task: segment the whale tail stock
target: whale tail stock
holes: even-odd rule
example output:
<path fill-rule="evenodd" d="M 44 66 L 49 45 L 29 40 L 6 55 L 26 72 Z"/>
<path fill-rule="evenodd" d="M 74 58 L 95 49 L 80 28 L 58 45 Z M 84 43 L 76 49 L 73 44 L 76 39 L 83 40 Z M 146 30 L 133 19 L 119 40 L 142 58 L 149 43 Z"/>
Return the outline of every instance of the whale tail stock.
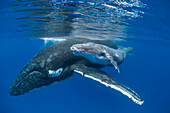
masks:
<path fill-rule="evenodd" d="M 132 52 L 134 49 L 131 47 L 128 47 L 121 49 L 127 53 Z"/>
<path fill-rule="evenodd" d="M 134 49 L 131 47 L 124 47 L 120 46 L 117 48 L 127 53 L 129 53 L 133 51 Z"/>

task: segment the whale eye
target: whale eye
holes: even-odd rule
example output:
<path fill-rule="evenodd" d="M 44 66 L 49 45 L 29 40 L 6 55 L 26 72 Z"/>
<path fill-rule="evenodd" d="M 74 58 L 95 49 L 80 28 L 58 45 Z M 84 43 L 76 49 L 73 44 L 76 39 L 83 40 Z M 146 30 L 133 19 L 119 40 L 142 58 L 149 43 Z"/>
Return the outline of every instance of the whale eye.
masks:
<path fill-rule="evenodd" d="M 101 56 L 105 57 L 107 55 L 103 52 L 98 55 Z"/>
<path fill-rule="evenodd" d="M 60 76 L 63 70 L 63 68 L 59 68 L 59 69 L 55 71 L 56 70 L 49 70 L 48 73 L 49 71 L 49 76 L 50 78 L 55 77 L 56 77 Z"/>

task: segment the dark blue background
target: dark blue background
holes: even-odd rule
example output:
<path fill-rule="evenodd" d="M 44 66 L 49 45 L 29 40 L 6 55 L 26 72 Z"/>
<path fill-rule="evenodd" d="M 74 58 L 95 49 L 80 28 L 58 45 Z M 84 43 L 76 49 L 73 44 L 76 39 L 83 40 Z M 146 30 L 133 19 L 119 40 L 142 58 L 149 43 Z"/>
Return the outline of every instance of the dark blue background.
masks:
<path fill-rule="evenodd" d="M 15 97 L 9 96 L 8 91 L 11 82 L 29 60 L 45 46 L 43 40 L 22 38 L 15 28 L 18 27 L 16 23 L 13 23 L 12 16 L 6 13 L 8 9 L 7 1 L 1 1 L 1 6 L 0 35 L 0 109 L 0 113 L 71 113 L 126 113 L 169 113 L 170 111 L 169 105 L 170 99 L 170 76 L 169 78 L 170 72 L 169 66 L 170 60 L 169 25 L 169 10 L 168 6 L 170 5 L 168 0 L 160 1 L 162 0 L 158 0 L 154 1 L 142 1 L 148 5 L 149 9 L 147 9 L 148 13 L 144 18 L 134 20 L 132 23 L 133 29 L 129 29 L 128 36 L 135 38 L 124 42 L 120 42 L 120 45 L 131 46 L 134 48 L 133 55 L 128 55 L 124 63 L 120 67 L 121 74 L 117 74 L 113 67 L 107 67 L 103 69 L 106 71 L 119 81 L 136 91 L 145 101 L 142 107 L 136 104 L 121 93 L 106 87 L 90 79 L 77 75 L 74 76 L 64 81 L 21 96 Z"/>

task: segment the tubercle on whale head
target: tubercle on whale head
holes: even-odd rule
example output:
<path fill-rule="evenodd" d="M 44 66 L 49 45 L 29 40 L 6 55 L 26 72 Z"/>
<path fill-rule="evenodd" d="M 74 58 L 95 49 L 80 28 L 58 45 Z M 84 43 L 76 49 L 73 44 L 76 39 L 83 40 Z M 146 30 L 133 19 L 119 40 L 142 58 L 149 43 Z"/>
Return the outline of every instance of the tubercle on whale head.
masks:
<path fill-rule="evenodd" d="M 95 43 L 89 42 L 87 43 L 75 44 L 70 47 L 70 49 L 73 53 L 73 54 L 77 56 L 80 55 L 81 57 L 81 54 L 91 54 L 99 56 L 97 57 L 103 56 L 106 54 L 104 52 L 99 49 L 101 48 L 97 48 Z"/>
<path fill-rule="evenodd" d="M 30 61 L 23 69 L 15 78 L 12 82 L 12 83 L 9 89 L 9 94 L 12 96 L 22 95 L 23 94 L 30 91 L 31 90 L 35 89 L 36 88 L 40 88 L 40 87 L 49 85 L 55 81 L 55 79 L 48 77 L 48 73 L 45 68 L 37 65 L 36 66 L 36 62 Z"/>
<path fill-rule="evenodd" d="M 71 45 L 70 49 L 73 53 L 73 54 L 77 56 L 77 54 L 82 53 L 88 53 L 88 49 L 89 50 L 93 48 L 88 48 L 81 46 L 79 45 L 81 44 L 76 44 L 72 46 Z"/>
<path fill-rule="evenodd" d="M 68 67 L 64 67 L 56 69 L 52 69 L 49 67 L 44 67 L 33 65 L 37 62 L 34 62 L 30 61 L 16 77 L 13 81 L 9 89 L 9 94 L 12 96 L 16 96 L 21 95 L 25 93 L 29 92 L 35 89 L 40 88 L 43 86 L 47 86 L 55 82 L 57 82 L 65 79 L 71 76 L 71 72 L 67 70 L 69 70 L 69 65 Z"/>

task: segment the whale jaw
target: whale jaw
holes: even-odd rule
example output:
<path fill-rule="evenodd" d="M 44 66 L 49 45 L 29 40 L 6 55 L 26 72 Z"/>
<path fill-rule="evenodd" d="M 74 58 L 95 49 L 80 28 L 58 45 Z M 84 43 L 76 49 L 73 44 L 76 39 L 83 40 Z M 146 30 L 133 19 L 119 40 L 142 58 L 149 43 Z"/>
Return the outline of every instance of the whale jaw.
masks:
<path fill-rule="evenodd" d="M 19 74 L 12 83 L 9 90 L 9 94 L 12 96 L 16 96 L 21 95 L 32 90 L 36 88 L 40 88 L 40 87 L 48 85 L 54 82 L 53 80 L 45 76 L 41 72 L 37 71 L 33 71 L 27 74 L 22 74 L 22 72 L 20 73 Z"/>

